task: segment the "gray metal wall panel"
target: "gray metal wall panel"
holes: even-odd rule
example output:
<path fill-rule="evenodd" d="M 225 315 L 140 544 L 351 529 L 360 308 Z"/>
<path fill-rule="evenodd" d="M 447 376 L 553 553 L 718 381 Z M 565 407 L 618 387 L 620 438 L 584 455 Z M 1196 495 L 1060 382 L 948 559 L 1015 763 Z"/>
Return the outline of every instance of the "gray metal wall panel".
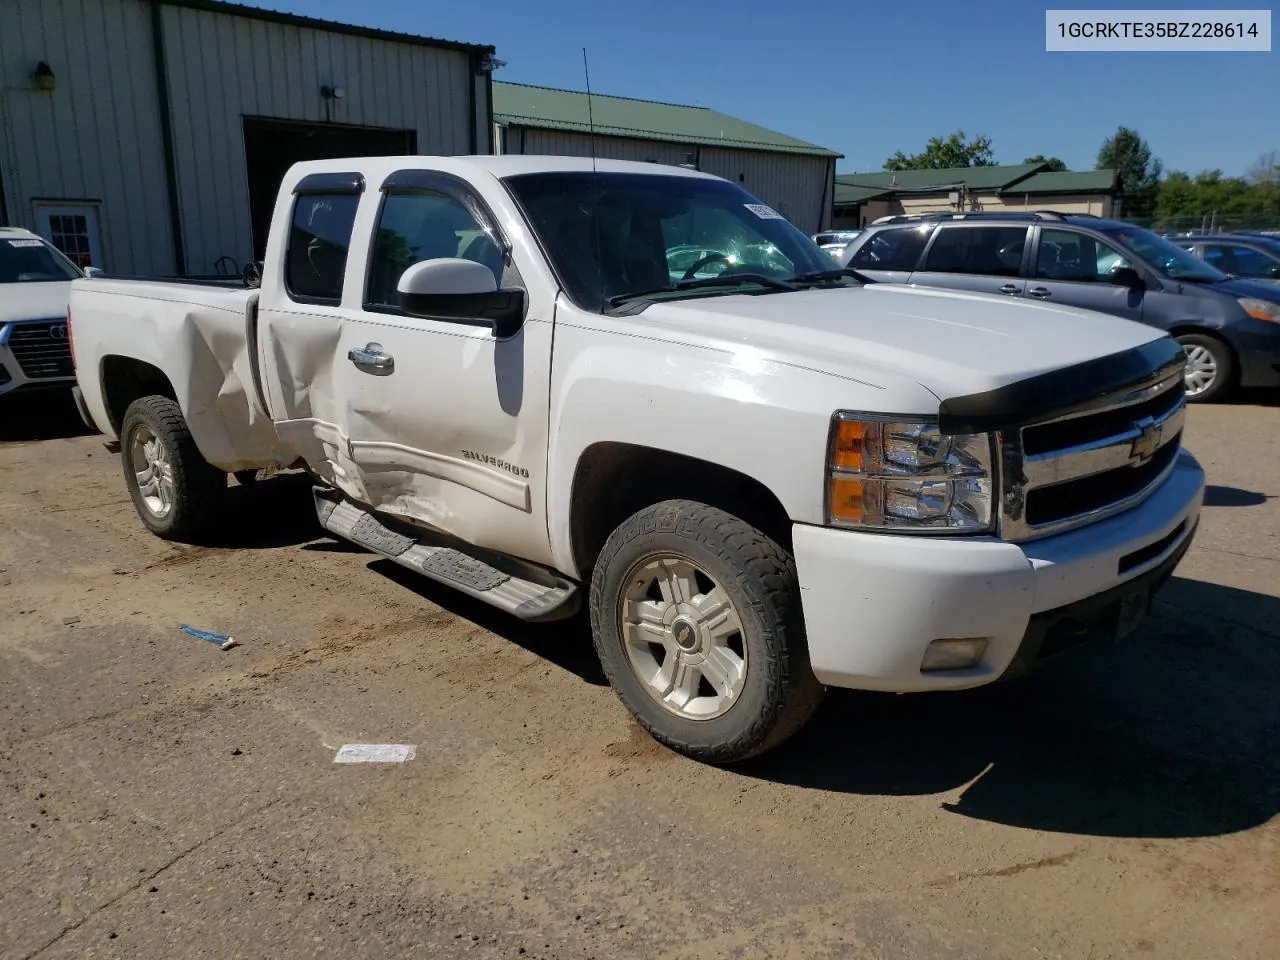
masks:
<path fill-rule="evenodd" d="M 700 152 L 700 168 L 704 171 L 736 182 L 783 215 L 802 231 L 809 235 L 821 230 L 829 215 L 831 164 L 827 157 L 714 148 L 703 148 Z"/>
<path fill-rule="evenodd" d="M 592 137 L 587 134 L 512 126 L 508 128 L 506 149 L 508 153 L 524 153 L 530 155 L 570 156 L 592 156 Z M 603 158 L 672 164 L 684 163 L 689 148 L 669 142 L 608 136 L 595 137 L 596 156 Z"/>
<path fill-rule="evenodd" d="M 33 200 L 89 200 L 99 204 L 104 268 L 117 273 L 161 274 L 173 271 L 160 124 L 148 5 L 132 0 L 5 0 L 0 29 L 0 170 L 9 218 L 16 225 L 34 228 Z M 55 91 L 36 90 L 29 76 L 41 59 L 49 63 L 58 80 Z"/>
<path fill-rule="evenodd" d="M 229 255 L 242 265 L 253 254 L 242 118 L 248 116 L 415 130 L 420 154 L 470 154 L 473 118 L 470 111 L 470 85 L 474 82 L 468 53 L 402 44 L 179 7 L 164 8 L 164 30 L 173 106 L 180 193 L 189 272 L 211 272 L 218 257 Z M 345 88 L 344 99 L 326 104 L 319 91 L 327 83 Z M 487 153 L 489 136 L 481 129 L 477 146 Z M 482 101 L 475 112 L 487 118 L 487 107 Z"/>
<path fill-rule="evenodd" d="M 824 228 L 830 217 L 830 180 L 833 176 L 832 162 L 827 157 L 691 146 L 661 141 L 603 136 L 596 138 L 596 156 L 614 159 L 682 164 L 689 152 L 695 153 L 701 170 L 738 183 L 781 213 L 805 233 L 812 234 Z M 507 128 L 505 152 L 535 155 L 591 156 L 593 139 L 584 133 L 539 129 L 512 125 Z"/>

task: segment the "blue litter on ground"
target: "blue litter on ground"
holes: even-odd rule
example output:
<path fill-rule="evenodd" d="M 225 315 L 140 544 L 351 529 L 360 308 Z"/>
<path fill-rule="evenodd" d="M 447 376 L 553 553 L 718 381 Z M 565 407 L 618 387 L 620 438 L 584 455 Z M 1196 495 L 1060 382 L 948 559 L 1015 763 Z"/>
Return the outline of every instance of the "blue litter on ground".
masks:
<path fill-rule="evenodd" d="M 229 636 L 208 631 L 200 630 L 185 624 L 181 624 L 180 629 L 196 638 L 208 641 L 216 645 L 220 649 L 225 650 L 237 644 L 236 640 Z"/>

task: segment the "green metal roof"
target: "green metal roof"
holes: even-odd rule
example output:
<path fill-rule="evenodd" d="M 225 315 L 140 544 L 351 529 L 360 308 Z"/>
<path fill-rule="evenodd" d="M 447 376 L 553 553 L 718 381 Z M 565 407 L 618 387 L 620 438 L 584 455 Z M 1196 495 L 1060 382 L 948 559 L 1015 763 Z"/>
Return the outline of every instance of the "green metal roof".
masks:
<path fill-rule="evenodd" d="M 1117 188 L 1117 171 L 1109 169 L 1074 172 L 1041 172 L 1005 188 L 1002 192 L 1013 194 L 1033 193 L 1038 194 L 1111 193 Z"/>
<path fill-rule="evenodd" d="M 1043 164 L 1021 164 L 1002 166 L 983 166 L 952 168 L 837 174 L 835 183 L 850 186 L 871 187 L 892 192 L 944 192 L 962 184 L 973 190 L 999 190 L 1007 188 L 1042 169 Z"/>
<path fill-rule="evenodd" d="M 477 53 L 495 53 L 495 46 L 468 43 L 397 32 L 320 19 L 221 0 L 160 0 L 165 5 L 224 14 L 263 21 L 379 40 Z"/>
<path fill-rule="evenodd" d="M 679 143 L 801 154 L 839 158 L 843 155 L 827 149 L 706 108 L 635 99 L 592 93 L 589 113 L 587 95 L 582 92 L 496 81 L 492 85 L 494 119 L 498 124 L 591 133 L 593 119 L 595 132 L 605 135 L 633 137 Z"/>
<path fill-rule="evenodd" d="M 839 206 L 857 204 L 881 197 L 890 195 L 894 192 L 887 188 L 867 186 L 857 186 L 843 183 L 837 180 L 834 185 L 834 205 Z"/>

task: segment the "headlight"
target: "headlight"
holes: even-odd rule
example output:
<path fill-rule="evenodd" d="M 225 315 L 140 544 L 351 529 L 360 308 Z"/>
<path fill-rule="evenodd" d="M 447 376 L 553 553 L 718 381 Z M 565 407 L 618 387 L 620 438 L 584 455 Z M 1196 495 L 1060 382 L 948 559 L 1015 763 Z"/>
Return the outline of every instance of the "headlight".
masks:
<path fill-rule="evenodd" d="M 1280 305 L 1264 300 L 1253 298 L 1239 298 L 1238 302 L 1249 316 L 1257 319 L 1271 322 L 1280 323 Z"/>
<path fill-rule="evenodd" d="M 830 431 L 826 483 L 826 523 L 841 527 L 923 533 L 990 532 L 993 528 L 993 441 L 990 434 L 946 435 L 935 422 L 923 420 L 884 420 L 841 411 L 834 416 Z"/>

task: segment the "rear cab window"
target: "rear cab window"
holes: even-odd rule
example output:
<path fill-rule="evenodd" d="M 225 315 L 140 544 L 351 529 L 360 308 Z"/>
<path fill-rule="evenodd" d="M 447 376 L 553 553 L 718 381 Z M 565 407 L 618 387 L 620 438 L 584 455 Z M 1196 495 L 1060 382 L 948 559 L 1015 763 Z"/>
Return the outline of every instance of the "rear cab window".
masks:
<path fill-rule="evenodd" d="M 315 174 L 304 178 L 297 186 L 286 245 L 284 273 L 285 286 L 291 300 L 302 303 L 336 305 L 341 302 L 347 260 L 355 218 L 363 186 L 363 178 L 356 174 Z"/>
<path fill-rule="evenodd" d="M 923 271 L 934 273 L 973 274 L 988 276 L 1018 277 L 1020 273 L 1029 227 L 1006 225 L 941 226 L 926 255 Z"/>

